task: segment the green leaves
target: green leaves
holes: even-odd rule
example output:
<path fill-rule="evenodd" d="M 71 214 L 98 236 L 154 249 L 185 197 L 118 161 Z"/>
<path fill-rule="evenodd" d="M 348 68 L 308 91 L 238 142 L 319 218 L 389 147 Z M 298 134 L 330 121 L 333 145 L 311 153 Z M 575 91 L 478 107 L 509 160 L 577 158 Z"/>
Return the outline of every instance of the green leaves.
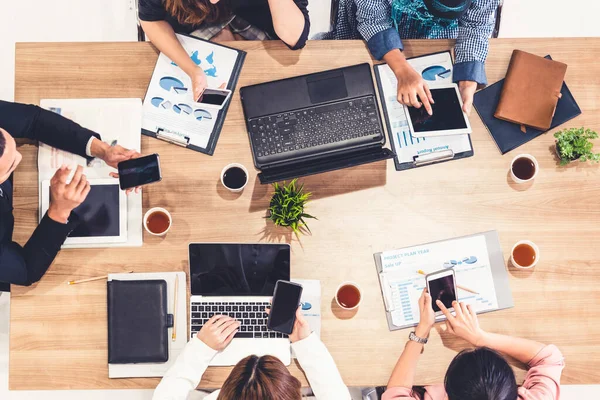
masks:
<path fill-rule="evenodd" d="M 298 236 L 305 228 L 310 234 L 310 230 L 304 219 L 315 219 L 317 218 L 304 212 L 304 208 L 311 196 L 311 192 L 304 192 L 304 184 L 298 185 L 297 179 L 293 179 L 288 185 L 285 181 L 281 186 L 277 183 L 273 183 L 274 192 L 268 210 L 268 214 L 267 218 L 271 220 L 276 225 L 291 228 Z"/>
<path fill-rule="evenodd" d="M 566 165 L 570 162 L 578 159 L 583 162 L 589 161 L 596 162 L 600 162 L 600 153 L 592 153 L 593 144 L 588 140 L 598 138 L 598 133 L 589 129 L 581 127 L 562 130 L 555 133 L 554 135 L 557 140 L 557 147 L 560 157 L 560 165 Z"/>

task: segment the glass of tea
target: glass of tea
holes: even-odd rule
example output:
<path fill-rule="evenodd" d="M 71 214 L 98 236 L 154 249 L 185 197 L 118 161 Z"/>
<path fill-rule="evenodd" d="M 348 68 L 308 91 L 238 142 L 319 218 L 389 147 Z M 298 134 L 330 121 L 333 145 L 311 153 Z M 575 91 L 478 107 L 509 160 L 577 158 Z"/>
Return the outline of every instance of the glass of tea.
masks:
<path fill-rule="evenodd" d="M 512 159 L 510 173 L 511 171 L 511 176 L 514 182 L 519 184 L 528 182 L 533 180 L 536 176 L 538 172 L 539 168 L 538 162 L 532 155 L 526 154 L 517 155 L 513 160 Z"/>
<path fill-rule="evenodd" d="M 353 310 L 357 308 L 360 304 L 362 300 L 362 296 L 361 291 L 359 287 L 356 283 L 352 282 L 344 282 L 337 289 L 335 298 L 336 302 L 342 309 L 349 310 Z"/>
<path fill-rule="evenodd" d="M 157 236 L 165 236 L 170 229 L 172 222 L 172 218 L 170 214 L 166 209 L 159 207 L 154 207 L 147 211 L 144 217 L 143 225 L 147 232 L 152 235 Z"/>
<path fill-rule="evenodd" d="M 523 269 L 529 269 L 534 267 L 538 263 L 539 257 L 539 249 L 536 244 L 530 241 L 526 240 L 521 240 L 514 245 L 511 252 L 511 262 L 516 268 Z"/>
<path fill-rule="evenodd" d="M 224 167 L 221 173 L 221 181 L 223 185 L 229 190 L 233 192 L 241 192 L 247 184 L 249 175 L 247 169 L 242 165 L 237 163 L 233 163 Z"/>

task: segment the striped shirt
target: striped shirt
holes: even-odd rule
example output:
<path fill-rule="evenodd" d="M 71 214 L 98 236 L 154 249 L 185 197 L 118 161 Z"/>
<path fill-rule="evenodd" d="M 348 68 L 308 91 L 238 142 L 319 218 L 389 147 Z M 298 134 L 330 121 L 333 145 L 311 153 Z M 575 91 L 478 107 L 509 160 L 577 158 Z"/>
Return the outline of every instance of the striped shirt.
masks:
<path fill-rule="evenodd" d="M 334 28 L 331 32 L 316 35 L 317 39 L 366 39 L 370 51 L 375 58 L 380 59 L 388 52 L 397 48 L 403 50 L 402 39 L 412 39 L 423 38 L 440 39 L 444 38 L 456 39 L 455 52 L 455 63 L 453 75 L 455 81 L 470 80 L 483 84 L 487 84 L 484 64 L 488 53 L 489 39 L 493 31 L 495 20 L 495 12 L 501 0 L 473 0 L 469 9 L 460 18 L 457 23 L 446 26 L 436 26 L 432 28 L 424 28 L 420 22 L 418 16 L 411 12 L 402 13 L 398 22 L 394 21 L 392 17 L 392 3 L 399 0 L 340 0 Z M 423 0 L 411 0 L 421 4 Z"/>

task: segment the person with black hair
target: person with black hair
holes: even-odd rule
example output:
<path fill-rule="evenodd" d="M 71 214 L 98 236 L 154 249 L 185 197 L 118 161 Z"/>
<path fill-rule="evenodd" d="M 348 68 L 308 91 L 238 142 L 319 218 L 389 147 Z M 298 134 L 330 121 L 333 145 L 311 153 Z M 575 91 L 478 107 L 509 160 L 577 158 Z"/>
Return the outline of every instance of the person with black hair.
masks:
<path fill-rule="evenodd" d="M 398 81 L 397 96 L 399 102 L 419 108 L 423 105 L 428 113 L 432 113 L 431 104 L 433 100 L 428 85 L 422 76 L 410 66 L 404 55 L 402 39 L 457 39 L 454 47 L 455 61 L 452 78 L 458 85 L 463 103 L 463 110 L 470 114 L 474 94 L 478 87 L 487 84 L 484 64 L 488 53 L 489 40 L 495 25 L 495 16 L 500 0 L 339 0 L 335 23 L 332 31 L 315 35 L 316 39 L 364 39 L 373 57 L 386 62 L 394 73 Z"/>
<path fill-rule="evenodd" d="M 469 304 L 453 302 L 454 315 L 438 299 L 436 303 L 447 318 L 446 324 L 448 332 L 470 343 L 475 349 L 464 350 L 455 356 L 447 370 L 443 384 L 424 387 L 414 387 L 414 378 L 419 357 L 423 350 L 435 321 L 435 314 L 432 308 L 432 299 L 425 289 L 419 301 L 420 321 L 414 332 L 410 333 L 409 340 L 392 373 L 382 400 L 447 400 L 552 400 L 559 399 L 560 391 L 560 378 L 564 365 L 564 357 L 555 345 L 545 345 L 535 341 L 487 332 L 480 328 L 477 315 Z M 529 368 L 523 384 L 519 388 L 512 368 L 500 352 L 522 363 L 527 364 Z"/>
<path fill-rule="evenodd" d="M 126 149 L 121 146 L 111 146 L 103 142 L 99 134 L 87 129 L 56 113 L 45 110 L 37 106 L 0 101 L 0 282 L 22 285 L 30 285 L 40 280 L 50 266 L 67 237 L 78 224 L 78 216 L 72 211 L 84 201 L 91 188 L 81 166 L 77 167 L 70 182 L 68 178 L 72 171 L 71 166 L 64 165 L 57 170 L 50 183 L 51 201 L 49 208 L 28 241 L 23 247 L 12 240 L 14 226 L 12 174 L 22 160 L 22 156 L 17 149 L 15 138 L 35 140 L 89 159 L 97 157 L 110 166 L 116 168 L 118 162 L 140 156 L 136 151 Z M 115 173 L 110 173 L 114 178 L 119 176 Z"/>

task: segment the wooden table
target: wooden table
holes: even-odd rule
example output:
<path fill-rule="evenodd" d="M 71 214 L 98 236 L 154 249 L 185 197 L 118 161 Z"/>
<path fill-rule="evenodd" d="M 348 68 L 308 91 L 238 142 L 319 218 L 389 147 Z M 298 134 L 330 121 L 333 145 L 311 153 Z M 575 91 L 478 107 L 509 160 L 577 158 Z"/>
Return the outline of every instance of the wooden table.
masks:
<path fill-rule="evenodd" d="M 309 223 L 313 234 L 297 240 L 287 231 L 274 228 L 263 218 L 272 188 L 259 184 L 254 170 L 249 185 L 241 195 L 230 194 L 218 183 L 221 167 L 233 161 L 253 166 L 239 96 L 236 90 L 214 157 L 208 156 L 143 136 L 143 153 L 160 152 L 164 181 L 144 189 L 143 207 L 164 206 L 174 215 L 174 227 L 165 239 L 145 236 L 143 248 L 63 250 L 41 282 L 29 287 L 13 287 L 10 328 L 10 389 L 153 388 L 158 379 L 107 379 L 106 284 L 102 281 L 67 287 L 67 281 L 121 271 L 187 271 L 187 242 L 292 242 L 292 276 L 322 280 L 322 338 L 335 359 L 346 383 L 352 386 L 385 385 L 410 331 L 388 331 L 372 253 L 494 229 L 498 230 L 506 259 L 514 242 L 526 238 L 538 243 L 542 258 L 533 272 L 509 270 L 515 308 L 480 316 L 482 327 L 495 332 L 520 336 L 558 345 L 566 357 L 563 384 L 600 383 L 600 303 L 599 166 L 579 164 L 559 169 L 554 155 L 552 134 L 544 135 L 503 157 L 475 112 L 471 117 L 475 157 L 398 173 L 390 161 L 304 178 L 306 188 L 315 194 L 307 210 L 320 219 Z M 16 49 L 16 101 L 37 103 L 44 98 L 143 97 L 158 54 L 148 43 L 19 43 Z M 542 55 L 549 54 L 569 65 L 566 79 L 584 114 L 565 125 L 600 130 L 600 77 L 596 58 L 600 51 L 600 38 L 588 39 L 554 39 L 492 40 L 487 66 L 489 82 L 503 78 L 514 47 Z M 232 45 L 248 52 L 238 87 L 372 60 L 364 44 L 358 41 L 310 42 L 304 50 L 295 53 L 276 42 L 237 42 Z M 36 225 L 38 209 L 36 147 L 30 144 L 19 147 L 25 158 L 15 175 L 15 240 L 24 244 Z M 448 363 L 466 343 L 434 330 L 419 364 L 416 380 L 420 385 L 442 381 Z M 533 186 L 524 191 L 514 186 L 506 173 L 513 155 L 523 152 L 536 155 L 542 169 Z M 364 302 L 355 314 L 345 314 L 333 305 L 334 291 L 340 282 L 352 279 L 364 287 Z M 451 48 L 452 41 L 405 41 L 407 55 L 413 56 Z M 201 387 L 218 387 L 228 375 L 229 368 L 210 368 L 202 380 Z M 519 381 L 525 374 L 516 365 Z M 303 376 L 295 365 L 292 373 Z"/>

